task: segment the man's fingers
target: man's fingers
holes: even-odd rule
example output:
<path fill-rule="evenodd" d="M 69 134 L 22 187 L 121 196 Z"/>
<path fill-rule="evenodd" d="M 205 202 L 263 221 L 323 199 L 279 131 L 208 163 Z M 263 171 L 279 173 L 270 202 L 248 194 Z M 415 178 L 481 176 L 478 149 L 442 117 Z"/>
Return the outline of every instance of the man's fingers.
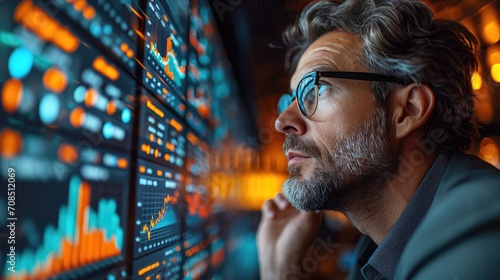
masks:
<path fill-rule="evenodd" d="M 263 204 L 262 209 L 262 214 L 264 218 L 270 218 L 268 219 L 275 217 L 277 213 L 279 210 L 276 204 L 273 199 L 269 199 Z"/>
<path fill-rule="evenodd" d="M 274 199 L 274 200 L 279 209 L 283 211 L 284 210 L 286 210 L 289 206 L 290 208 L 290 204 L 286 197 L 281 193 L 277 193 Z"/>

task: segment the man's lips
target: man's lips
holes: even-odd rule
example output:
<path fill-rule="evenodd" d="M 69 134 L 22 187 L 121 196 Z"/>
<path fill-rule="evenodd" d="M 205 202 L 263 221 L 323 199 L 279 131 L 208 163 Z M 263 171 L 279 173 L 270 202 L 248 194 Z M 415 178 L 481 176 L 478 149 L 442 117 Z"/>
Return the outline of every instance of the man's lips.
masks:
<path fill-rule="evenodd" d="M 287 151 L 285 154 L 288 160 L 288 164 L 290 165 L 291 164 L 299 163 L 304 160 L 308 158 L 309 158 L 309 156 L 302 154 L 298 152 L 291 151 Z"/>

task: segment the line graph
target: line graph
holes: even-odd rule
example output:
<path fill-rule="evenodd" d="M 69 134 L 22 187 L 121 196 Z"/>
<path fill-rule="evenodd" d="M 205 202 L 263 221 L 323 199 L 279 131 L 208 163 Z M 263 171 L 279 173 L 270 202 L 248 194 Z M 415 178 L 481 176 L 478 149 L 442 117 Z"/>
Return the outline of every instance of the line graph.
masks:
<path fill-rule="evenodd" d="M 151 240 L 151 233 L 153 230 L 162 228 L 176 223 L 177 219 L 174 212 L 170 209 L 170 205 L 176 205 L 178 200 L 179 194 L 176 190 L 173 196 L 168 194 L 163 198 L 163 206 L 158 212 L 155 218 L 155 215 L 151 215 L 151 219 L 150 219 L 149 223 L 143 225 L 142 227 L 141 234 L 147 234 L 148 240 Z"/>
<path fill-rule="evenodd" d="M 179 216 L 179 202 L 180 196 L 179 189 L 183 178 L 180 172 L 173 169 L 161 166 L 142 159 L 138 161 L 138 173 L 136 206 L 135 215 L 136 219 L 135 224 L 135 234 L 134 251 L 136 257 L 153 250 L 157 250 L 171 244 L 180 239 L 180 232 L 181 228 Z"/>

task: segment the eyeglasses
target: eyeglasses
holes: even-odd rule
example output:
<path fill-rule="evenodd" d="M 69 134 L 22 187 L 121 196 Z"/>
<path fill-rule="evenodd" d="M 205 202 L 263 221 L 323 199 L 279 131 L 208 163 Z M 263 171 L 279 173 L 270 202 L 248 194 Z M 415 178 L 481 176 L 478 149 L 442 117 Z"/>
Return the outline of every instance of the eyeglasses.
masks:
<path fill-rule="evenodd" d="M 370 81 L 391 82 L 401 84 L 403 84 L 402 80 L 393 76 L 384 75 L 375 73 L 357 72 L 323 71 L 315 71 L 307 74 L 301 79 L 296 90 L 295 90 L 290 94 L 285 94 L 281 96 L 278 102 L 278 110 L 281 115 L 296 98 L 298 107 L 302 115 L 306 117 L 311 117 L 316 111 L 318 103 L 318 96 L 323 93 L 328 86 L 320 84 L 320 79 L 323 77 Z"/>

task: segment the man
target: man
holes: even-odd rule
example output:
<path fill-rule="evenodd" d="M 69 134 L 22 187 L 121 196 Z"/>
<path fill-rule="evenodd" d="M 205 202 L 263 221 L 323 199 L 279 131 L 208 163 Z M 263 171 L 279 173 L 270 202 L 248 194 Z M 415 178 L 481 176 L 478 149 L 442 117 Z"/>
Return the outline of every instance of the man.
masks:
<path fill-rule="evenodd" d="M 301 265 L 320 225 L 321 215 L 317 210 L 335 210 L 344 213 L 364 236 L 358 245 L 356 262 L 350 274 L 351 279 L 498 279 L 500 272 L 500 171 L 466 152 L 478 133 L 473 121 L 474 94 L 471 84 L 471 74 L 477 70 L 476 47 L 477 41 L 467 29 L 455 22 L 434 19 L 430 10 L 422 3 L 410 0 L 348 0 L 344 1 L 314 3 L 305 8 L 297 22 L 285 32 L 284 40 L 289 49 L 289 64 L 293 74 L 291 81 L 292 94 L 283 96 L 278 105 L 280 114 L 276 122 L 277 130 L 287 135 L 283 147 L 288 160 L 289 178 L 284 185 L 284 192 L 264 204 L 258 234 L 259 261 L 262 279 L 307 279 Z"/>

